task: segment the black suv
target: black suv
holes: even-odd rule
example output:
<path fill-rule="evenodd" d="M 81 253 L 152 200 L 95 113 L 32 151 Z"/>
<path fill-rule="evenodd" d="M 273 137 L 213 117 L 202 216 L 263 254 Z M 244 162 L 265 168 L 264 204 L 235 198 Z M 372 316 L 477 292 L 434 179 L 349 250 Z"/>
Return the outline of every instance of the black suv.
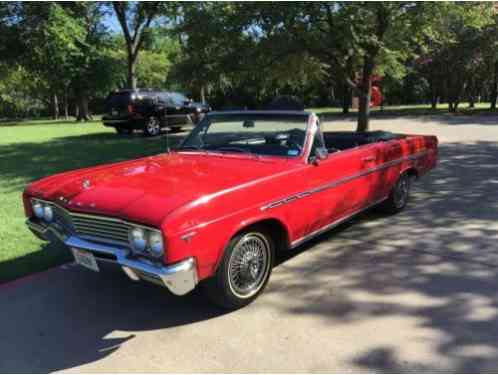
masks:
<path fill-rule="evenodd" d="M 113 92 L 109 94 L 105 101 L 105 114 L 102 118 L 104 126 L 114 127 L 119 134 L 127 134 L 132 133 L 134 129 L 142 129 L 145 135 L 152 136 L 158 135 L 162 128 L 166 127 L 179 132 L 183 126 L 196 124 L 211 108 L 206 104 L 194 102 L 183 94 L 176 92 L 169 92 L 138 89 L 136 90 L 122 90 Z"/>

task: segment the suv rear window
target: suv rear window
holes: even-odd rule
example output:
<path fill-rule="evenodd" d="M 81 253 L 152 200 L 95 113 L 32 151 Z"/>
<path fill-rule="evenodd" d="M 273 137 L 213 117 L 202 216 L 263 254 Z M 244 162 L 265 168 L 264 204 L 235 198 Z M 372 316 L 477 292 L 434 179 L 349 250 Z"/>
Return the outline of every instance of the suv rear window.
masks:
<path fill-rule="evenodd" d="M 107 98 L 105 102 L 105 107 L 106 111 L 110 111 L 112 108 L 119 109 L 123 109 L 127 107 L 131 100 L 130 99 L 130 93 L 128 92 L 124 92 L 120 93 L 116 93 L 110 94 Z"/>

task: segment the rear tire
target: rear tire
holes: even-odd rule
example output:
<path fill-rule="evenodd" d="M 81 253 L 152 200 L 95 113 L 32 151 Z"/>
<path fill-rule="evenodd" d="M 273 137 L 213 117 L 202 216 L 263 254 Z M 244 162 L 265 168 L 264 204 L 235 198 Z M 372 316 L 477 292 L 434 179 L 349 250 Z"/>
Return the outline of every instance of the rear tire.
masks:
<path fill-rule="evenodd" d="M 388 214 L 395 214 L 403 210 L 406 206 L 408 202 L 412 177 L 406 173 L 403 173 L 398 180 L 392 189 L 388 197 L 379 207 L 382 211 Z"/>
<path fill-rule="evenodd" d="M 274 241 L 265 229 L 261 227 L 254 227 L 235 236 L 229 243 L 224 253 L 223 258 L 214 276 L 204 282 L 202 286 L 205 295 L 213 302 L 222 308 L 231 310 L 240 308 L 249 304 L 256 299 L 266 286 L 272 272 L 275 250 Z"/>
<path fill-rule="evenodd" d="M 149 136 L 157 136 L 159 135 L 161 130 L 161 126 L 158 118 L 153 116 L 150 116 L 152 117 L 147 118 L 144 128 L 144 135 Z"/>

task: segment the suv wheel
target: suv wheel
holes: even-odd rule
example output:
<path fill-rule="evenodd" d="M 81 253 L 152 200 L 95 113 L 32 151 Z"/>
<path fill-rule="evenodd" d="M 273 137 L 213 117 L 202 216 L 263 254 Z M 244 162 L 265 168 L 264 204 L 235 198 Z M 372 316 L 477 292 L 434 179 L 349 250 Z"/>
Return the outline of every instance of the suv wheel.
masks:
<path fill-rule="evenodd" d="M 144 134 L 147 136 L 156 136 L 160 134 L 161 128 L 158 118 L 156 117 L 150 116 L 146 121 L 146 123 L 144 129 Z"/>

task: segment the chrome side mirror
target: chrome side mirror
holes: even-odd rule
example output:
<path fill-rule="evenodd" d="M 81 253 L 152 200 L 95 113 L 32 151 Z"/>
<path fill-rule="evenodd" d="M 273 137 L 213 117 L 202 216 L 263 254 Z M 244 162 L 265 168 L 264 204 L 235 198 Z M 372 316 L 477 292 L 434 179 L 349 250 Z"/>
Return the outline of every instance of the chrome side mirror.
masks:
<path fill-rule="evenodd" d="M 317 147 L 315 150 L 314 155 L 311 155 L 310 158 L 310 163 L 316 166 L 320 163 L 319 162 L 328 158 L 328 150 L 324 147 Z"/>
<path fill-rule="evenodd" d="M 327 148 L 323 147 L 317 147 L 315 151 L 315 155 L 317 160 L 324 160 L 328 158 L 328 152 Z"/>

